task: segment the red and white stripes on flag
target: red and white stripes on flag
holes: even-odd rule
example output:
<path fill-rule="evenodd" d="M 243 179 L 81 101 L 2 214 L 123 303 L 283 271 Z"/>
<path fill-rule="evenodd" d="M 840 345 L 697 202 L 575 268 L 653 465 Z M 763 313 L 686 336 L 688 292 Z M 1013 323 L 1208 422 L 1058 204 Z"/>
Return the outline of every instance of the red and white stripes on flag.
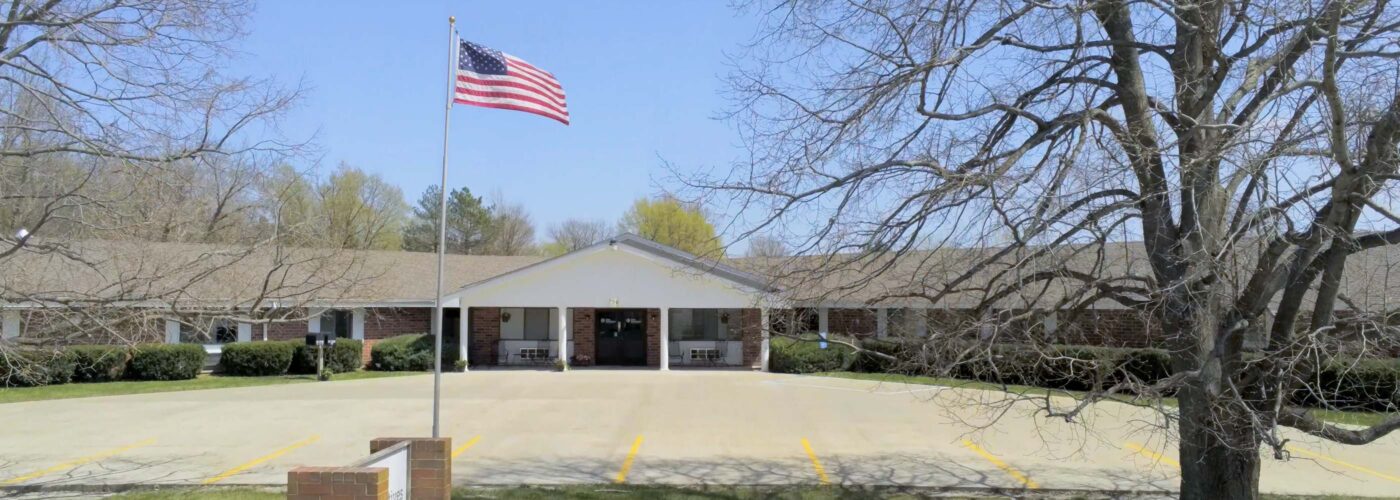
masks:
<path fill-rule="evenodd" d="M 547 117 L 569 125 L 569 116 L 564 91 L 558 81 L 551 73 L 542 70 L 516 57 L 464 40 L 460 40 L 454 97 L 454 103 L 527 112 Z"/>

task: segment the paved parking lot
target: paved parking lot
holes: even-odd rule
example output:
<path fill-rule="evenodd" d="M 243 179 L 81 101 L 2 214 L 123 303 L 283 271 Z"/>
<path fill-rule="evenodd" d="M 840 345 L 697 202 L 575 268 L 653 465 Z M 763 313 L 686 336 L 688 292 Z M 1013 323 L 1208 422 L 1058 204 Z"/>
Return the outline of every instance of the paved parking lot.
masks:
<path fill-rule="evenodd" d="M 582 370 L 565 373 L 501 370 L 444 375 L 443 430 L 455 443 L 454 480 L 459 484 L 661 483 L 798 484 L 836 483 L 950 487 L 1146 490 L 1173 490 L 1178 472 L 1174 449 L 1151 412 L 1119 404 L 1100 405 L 1079 424 L 1028 417 L 1028 406 L 985 405 L 998 397 L 981 391 L 731 371 L 670 371 Z M 283 484 L 286 470 L 299 465 L 343 465 L 366 454 L 369 438 L 388 436 L 423 436 L 430 433 L 431 376 L 413 376 L 322 384 L 304 384 L 6 404 L 0 410 L 0 483 L 5 486 L 123 484 Z M 1294 460 L 1265 462 L 1263 488 L 1267 492 L 1305 494 L 1396 495 L 1400 490 L 1400 435 L 1366 447 L 1345 447 L 1292 435 Z M 995 427 L 977 428 L 999 414 Z"/>

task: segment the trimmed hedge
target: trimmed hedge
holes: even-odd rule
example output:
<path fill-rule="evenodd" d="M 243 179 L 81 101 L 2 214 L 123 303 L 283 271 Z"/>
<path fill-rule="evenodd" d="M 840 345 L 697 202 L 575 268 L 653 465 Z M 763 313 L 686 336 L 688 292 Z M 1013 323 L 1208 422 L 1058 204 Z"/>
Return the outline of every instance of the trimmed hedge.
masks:
<path fill-rule="evenodd" d="M 335 346 L 325 351 L 325 366 L 334 373 L 347 373 L 357 371 L 364 367 L 363 358 L 363 342 L 359 340 L 347 339 L 337 339 Z M 304 341 L 296 341 L 290 372 L 300 374 L 316 374 L 317 352 L 315 346 L 307 346 Z"/>
<path fill-rule="evenodd" d="M 895 362 L 861 351 L 848 369 L 862 372 L 919 375 L 1077 391 L 1107 388 L 1129 378 L 1143 384 L 1153 384 L 1171 375 L 1169 352 L 1161 349 L 1139 349 L 1068 345 L 1032 346 L 1013 344 L 986 346 L 964 345 L 974 349 L 961 358 L 955 357 L 964 350 L 945 343 L 933 352 L 924 350 L 923 339 L 863 339 L 859 345 L 863 349 L 895 356 Z M 1307 407 L 1337 408 L 1346 410 L 1391 411 L 1400 406 L 1400 359 L 1363 359 L 1351 363 L 1333 362 L 1323 367 L 1307 382 L 1308 387 L 1293 394 L 1294 404 Z M 795 350 L 788 347 L 792 340 L 774 338 L 771 365 L 776 372 L 801 373 L 832 370 L 839 362 L 829 355 L 818 363 L 810 358 L 813 345 Z"/>
<path fill-rule="evenodd" d="M 1081 391 L 1110 386 L 1128 378 L 1150 384 L 1170 375 L 1170 359 L 1166 351 L 1158 349 L 1132 349 L 1070 345 L 1036 346 L 1004 344 L 990 346 L 969 344 L 962 346 L 942 345 L 940 349 L 926 351 L 921 340 L 865 339 L 860 344 L 862 349 L 894 356 L 894 361 L 865 352 L 860 353 L 852 369 L 856 371 L 949 377 L 995 383 Z"/>
<path fill-rule="evenodd" d="M 66 384 L 72 380 L 74 373 L 74 365 L 71 358 L 61 351 L 12 348 L 0 352 L 0 387 L 25 387 Z"/>
<path fill-rule="evenodd" d="M 237 376 L 269 376 L 286 374 L 293 361 L 296 346 L 289 342 L 248 342 L 246 343 L 234 343 L 224 345 L 219 364 L 223 374 Z"/>
<path fill-rule="evenodd" d="M 1365 359 L 1350 363 L 1335 362 L 1326 366 L 1308 381 L 1309 388 L 1295 392 L 1294 399 L 1298 404 L 1306 406 L 1382 412 L 1392 412 L 1400 407 L 1400 360 Z"/>
<path fill-rule="evenodd" d="M 140 346 L 135 349 L 127 371 L 129 378 L 140 380 L 184 380 L 196 378 L 204 365 L 206 354 L 202 346 L 194 344 L 153 344 Z"/>
<path fill-rule="evenodd" d="M 821 349 L 818 338 L 813 337 L 804 339 L 772 338 L 770 346 L 770 371 L 782 373 L 812 373 L 848 370 L 856 359 L 855 351 L 846 346 L 828 343 L 828 349 Z"/>
<path fill-rule="evenodd" d="M 79 345 L 66 348 L 64 353 L 72 362 L 74 366 L 73 382 L 80 383 L 105 382 L 117 381 L 123 379 L 132 356 L 130 350 L 125 346 L 91 345 Z"/>
<path fill-rule="evenodd" d="M 434 346 L 433 337 L 428 334 L 412 334 L 393 337 L 376 342 L 371 348 L 371 361 L 368 369 L 379 371 L 428 371 L 433 369 L 433 356 Z M 453 366 L 457 358 L 455 350 L 445 349 L 443 353 L 443 366 Z"/>

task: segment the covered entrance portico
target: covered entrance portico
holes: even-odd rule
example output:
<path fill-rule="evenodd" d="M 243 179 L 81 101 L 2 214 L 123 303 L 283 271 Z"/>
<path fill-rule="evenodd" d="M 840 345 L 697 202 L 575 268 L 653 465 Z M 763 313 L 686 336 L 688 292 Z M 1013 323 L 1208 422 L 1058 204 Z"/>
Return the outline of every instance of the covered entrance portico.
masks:
<path fill-rule="evenodd" d="M 769 300 L 766 283 L 753 275 L 630 235 L 623 236 L 464 287 L 446 297 L 447 306 L 466 307 L 467 313 L 459 315 L 459 355 L 473 366 L 539 364 L 649 366 L 665 370 L 671 365 L 767 367 L 767 305 Z"/>

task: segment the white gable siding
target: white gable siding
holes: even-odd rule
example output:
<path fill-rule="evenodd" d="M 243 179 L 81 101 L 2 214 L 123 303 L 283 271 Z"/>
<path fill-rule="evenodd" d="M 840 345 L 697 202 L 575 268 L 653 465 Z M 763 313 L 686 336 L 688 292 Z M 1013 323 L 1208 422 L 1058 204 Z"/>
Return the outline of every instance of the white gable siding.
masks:
<path fill-rule="evenodd" d="M 448 305 L 532 307 L 619 307 L 744 308 L 757 306 L 762 295 L 752 288 L 691 267 L 649 254 L 626 245 L 602 245 L 571 254 L 470 286 L 448 296 Z"/>

